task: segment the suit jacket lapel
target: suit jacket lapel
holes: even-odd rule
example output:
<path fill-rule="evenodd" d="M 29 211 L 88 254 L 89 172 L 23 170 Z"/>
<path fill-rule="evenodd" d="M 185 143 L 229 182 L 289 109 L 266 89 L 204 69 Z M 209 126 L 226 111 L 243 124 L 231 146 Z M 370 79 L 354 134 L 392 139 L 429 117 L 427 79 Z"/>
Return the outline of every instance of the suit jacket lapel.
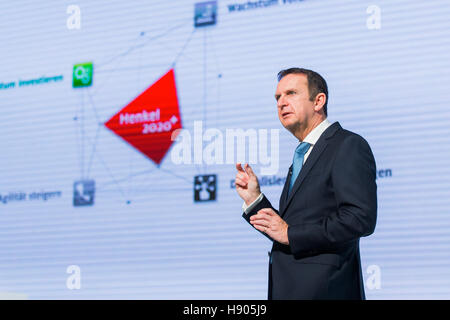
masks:
<path fill-rule="evenodd" d="M 286 200 L 286 196 L 291 175 L 289 175 L 286 181 L 281 197 L 280 206 L 280 216 L 283 216 L 289 204 L 292 200 L 296 192 L 299 188 L 311 169 L 317 161 L 320 156 L 326 148 L 328 144 L 328 139 L 333 136 L 336 131 L 341 128 L 340 124 L 337 121 L 325 130 L 313 148 L 310 154 L 307 159 L 303 165 L 301 170 Z M 283 202 L 283 207 L 281 204 Z"/>

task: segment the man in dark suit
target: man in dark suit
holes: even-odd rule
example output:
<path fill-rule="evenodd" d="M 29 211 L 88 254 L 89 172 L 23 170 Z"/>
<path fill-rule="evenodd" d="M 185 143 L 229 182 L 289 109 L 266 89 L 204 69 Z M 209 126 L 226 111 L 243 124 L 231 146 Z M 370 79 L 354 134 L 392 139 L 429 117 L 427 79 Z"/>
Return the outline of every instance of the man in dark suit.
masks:
<path fill-rule="evenodd" d="M 275 209 L 260 190 L 258 180 L 251 167 L 247 163 L 244 167 L 238 162 L 235 182 L 237 192 L 244 201 L 244 212 L 243 217 L 257 229 L 273 241 L 269 264 L 269 299 L 365 299 L 359 249 L 359 238 L 374 233 L 377 214 L 376 171 L 375 161 L 369 145 L 362 137 L 342 128 L 338 122 L 331 124 L 327 118 L 328 89 L 325 80 L 317 73 L 308 69 L 292 68 L 280 71 L 275 95 L 280 121 L 299 141 L 279 202 L 279 211 Z"/>

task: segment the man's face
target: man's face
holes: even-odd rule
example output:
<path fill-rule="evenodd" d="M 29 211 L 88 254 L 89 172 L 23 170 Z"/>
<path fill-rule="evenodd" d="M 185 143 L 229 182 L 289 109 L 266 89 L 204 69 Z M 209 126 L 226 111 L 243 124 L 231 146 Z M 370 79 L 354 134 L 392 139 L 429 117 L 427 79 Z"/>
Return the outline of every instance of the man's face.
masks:
<path fill-rule="evenodd" d="M 307 76 L 303 74 L 288 74 L 279 81 L 276 91 L 275 96 L 277 103 L 278 114 L 280 121 L 284 127 L 293 133 L 300 128 L 307 128 L 314 114 L 314 102 L 309 99 L 309 94 Z"/>

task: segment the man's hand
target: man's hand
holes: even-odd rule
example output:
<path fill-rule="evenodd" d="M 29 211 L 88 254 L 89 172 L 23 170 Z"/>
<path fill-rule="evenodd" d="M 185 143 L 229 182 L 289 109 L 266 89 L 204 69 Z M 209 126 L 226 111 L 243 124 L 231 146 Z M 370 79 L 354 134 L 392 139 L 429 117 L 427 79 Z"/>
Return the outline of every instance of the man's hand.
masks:
<path fill-rule="evenodd" d="M 242 167 L 241 163 L 237 163 L 236 168 L 238 171 L 236 175 L 235 181 L 236 189 L 239 195 L 245 202 L 247 206 L 251 204 L 261 193 L 259 183 L 257 177 L 249 165 L 245 163 L 245 171 Z"/>
<path fill-rule="evenodd" d="M 289 245 L 288 235 L 287 231 L 288 227 L 287 223 L 271 208 L 265 208 L 260 210 L 259 210 L 257 214 L 250 217 L 250 223 L 258 230 L 265 233 L 274 240 L 282 244 Z"/>

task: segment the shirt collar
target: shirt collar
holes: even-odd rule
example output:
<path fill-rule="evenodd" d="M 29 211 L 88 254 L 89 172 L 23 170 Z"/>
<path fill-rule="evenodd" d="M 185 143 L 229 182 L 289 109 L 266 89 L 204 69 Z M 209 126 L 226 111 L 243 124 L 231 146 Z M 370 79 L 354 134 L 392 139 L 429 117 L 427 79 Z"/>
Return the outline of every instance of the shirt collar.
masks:
<path fill-rule="evenodd" d="M 304 142 L 310 143 L 311 145 L 315 145 L 322 134 L 331 124 L 331 123 L 327 118 L 324 120 L 307 135 L 303 141 Z"/>

